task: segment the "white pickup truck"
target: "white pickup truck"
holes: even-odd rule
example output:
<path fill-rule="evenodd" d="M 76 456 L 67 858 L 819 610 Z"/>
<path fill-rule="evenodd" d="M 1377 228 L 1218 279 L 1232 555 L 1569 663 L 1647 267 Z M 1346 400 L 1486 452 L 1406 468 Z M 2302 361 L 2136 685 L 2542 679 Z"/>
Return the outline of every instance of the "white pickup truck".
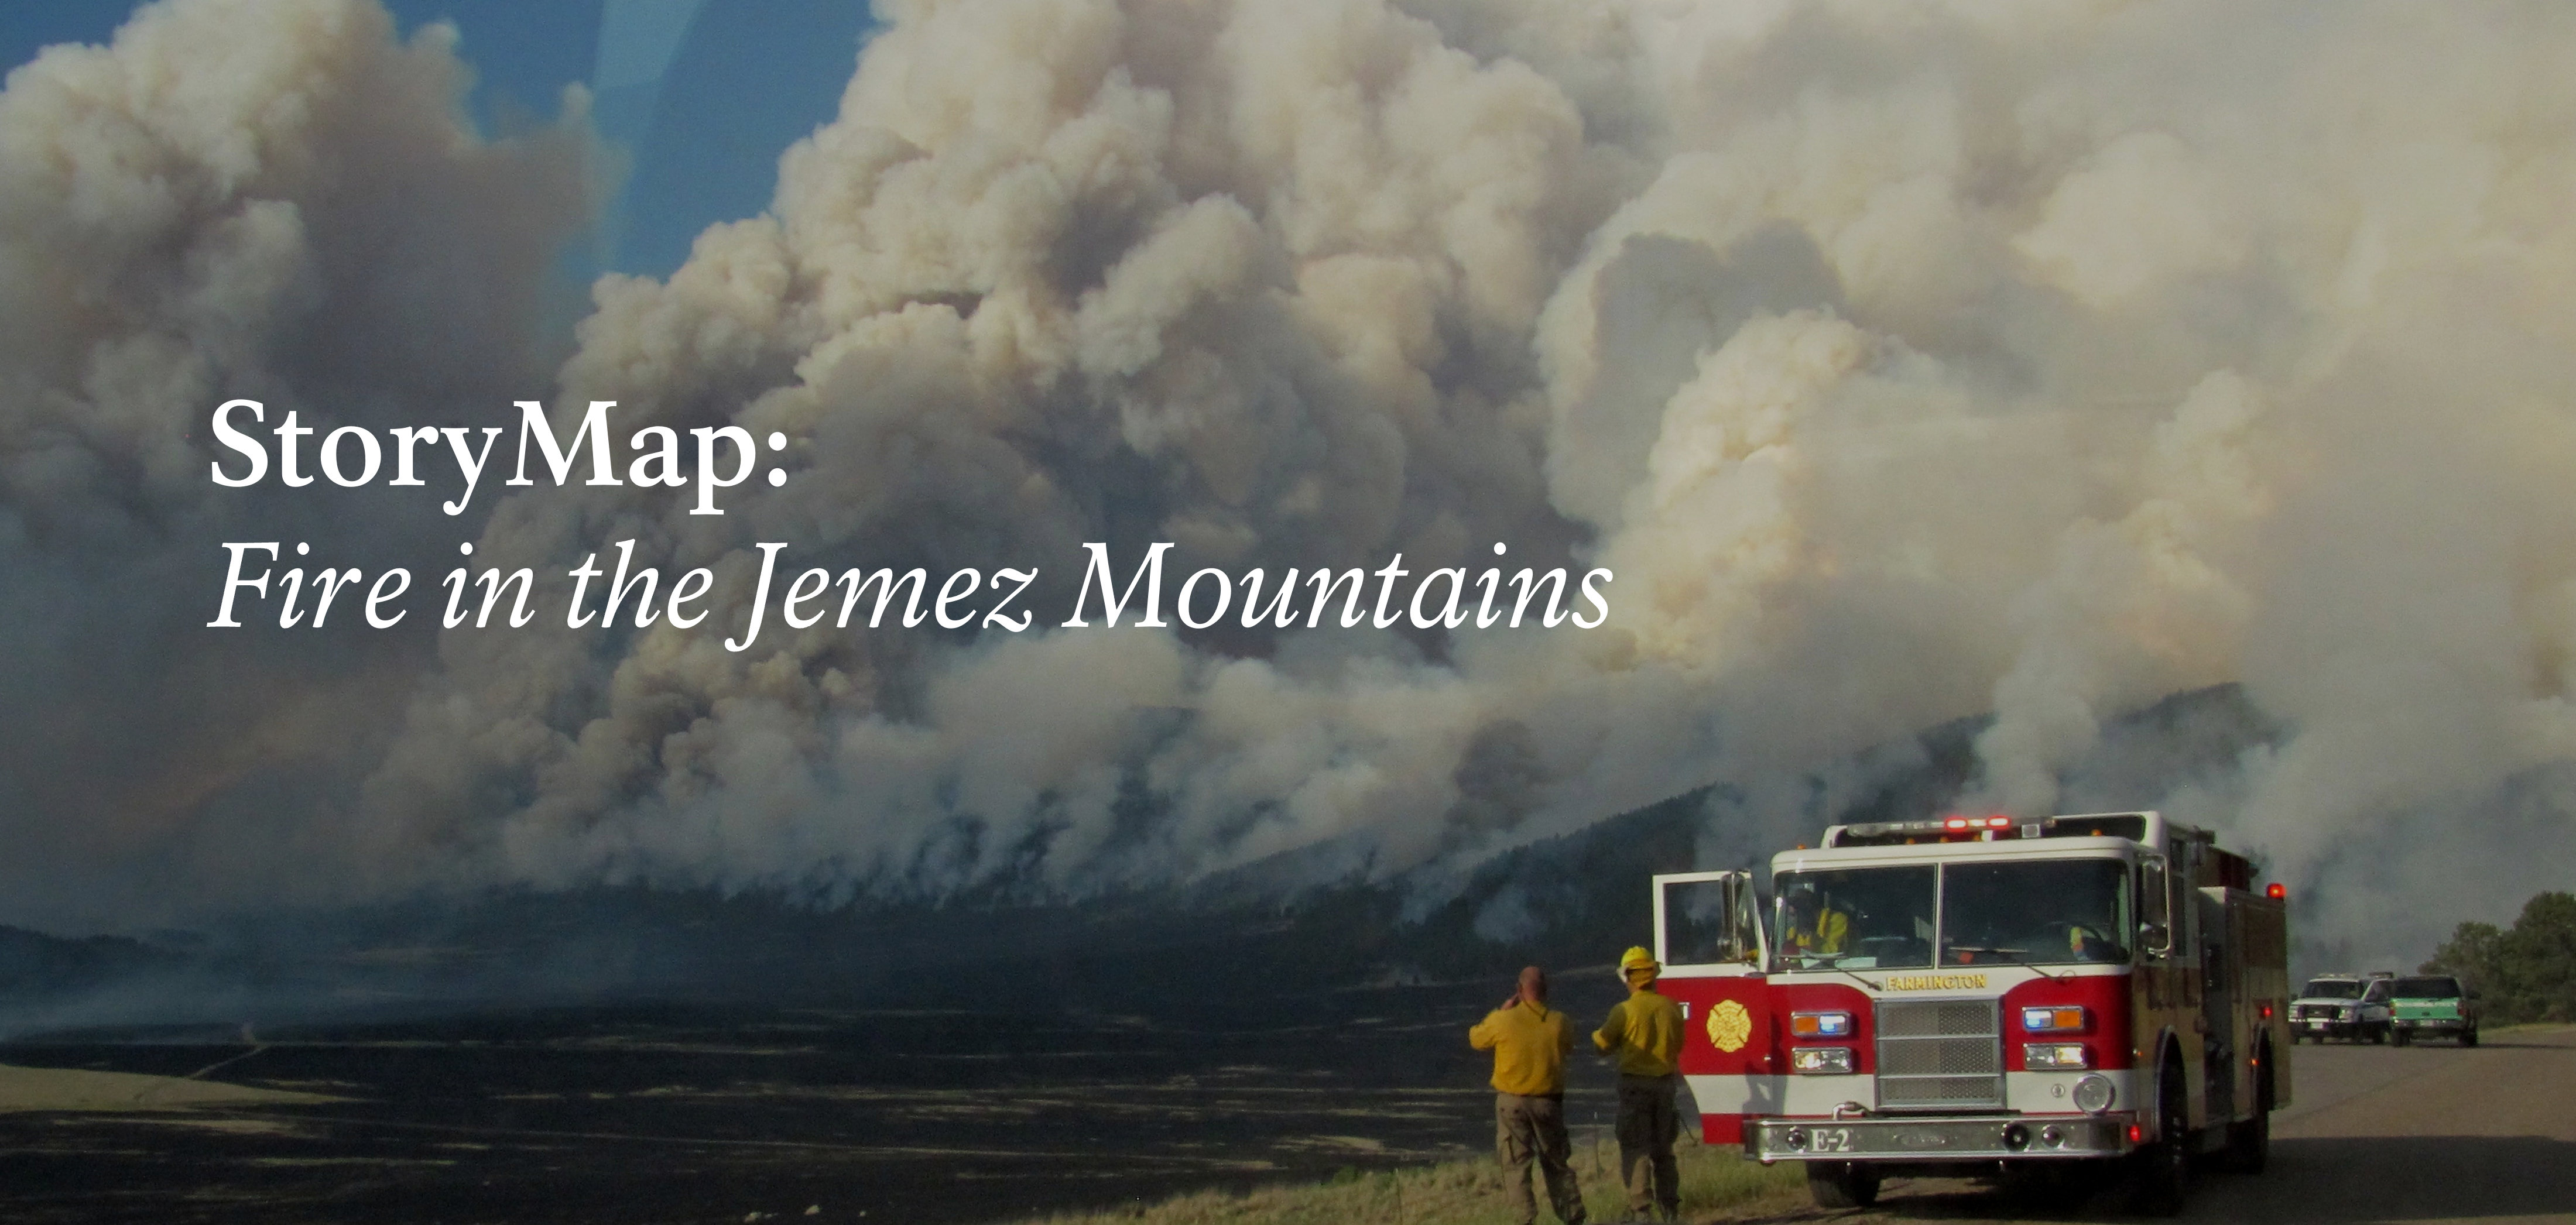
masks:
<path fill-rule="evenodd" d="M 2363 977 L 2346 974 L 2328 974 L 2311 979 L 2289 1006 L 2289 1027 L 2293 1042 L 2336 1039 L 2385 1043 L 2391 1034 L 2393 1014 L 2390 976 L 2379 974 Z"/>

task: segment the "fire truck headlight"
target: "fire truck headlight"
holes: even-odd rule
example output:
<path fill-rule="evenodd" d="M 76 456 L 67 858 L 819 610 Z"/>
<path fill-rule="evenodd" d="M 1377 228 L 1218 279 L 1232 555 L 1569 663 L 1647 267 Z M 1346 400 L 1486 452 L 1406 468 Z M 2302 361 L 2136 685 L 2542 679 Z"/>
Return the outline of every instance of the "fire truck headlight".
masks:
<path fill-rule="evenodd" d="M 2020 1014 L 2024 1031 L 2033 1033 L 2082 1032 L 2087 1028 L 2089 1021 L 2087 1010 L 2078 1006 L 2025 1007 Z"/>
<path fill-rule="evenodd" d="M 2109 1078 L 2096 1074 L 2082 1077 L 2074 1087 L 2072 1099 L 2077 1108 L 2086 1112 L 2098 1114 L 2111 1108 L 2116 1098 L 2115 1086 Z"/>
<path fill-rule="evenodd" d="M 1838 1011 L 1824 1012 L 1794 1012 L 1791 1017 L 1791 1032 L 1794 1037 L 1805 1038 L 1828 1037 L 1848 1037 L 1852 1031 L 1851 1013 Z"/>
<path fill-rule="evenodd" d="M 2031 1071 L 2080 1069 L 2090 1066 L 2089 1049 L 2081 1044 L 2048 1044 L 2028 1044 L 2024 1045 L 2025 1066 Z"/>
<path fill-rule="evenodd" d="M 1794 1071 L 1800 1074 L 1850 1074 L 1854 1069 L 1853 1050 L 1847 1047 L 1797 1047 L 1792 1050 L 1791 1060 Z"/>

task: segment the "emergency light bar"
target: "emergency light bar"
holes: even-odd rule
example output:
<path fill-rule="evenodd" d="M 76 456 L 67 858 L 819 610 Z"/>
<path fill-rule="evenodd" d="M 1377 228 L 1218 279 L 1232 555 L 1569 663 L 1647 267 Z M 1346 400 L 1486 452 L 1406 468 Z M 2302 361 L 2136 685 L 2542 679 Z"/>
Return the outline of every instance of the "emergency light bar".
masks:
<path fill-rule="evenodd" d="M 2021 821 L 2008 815 L 1954 815 L 1910 821 L 1859 823 L 1836 827 L 1825 842 L 1825 846 L 1886 845 L 1930 841 L 2029 839 L 2053 837 L 2110 836 L 2142 841 L 2146 836 L 2146 815 L 2135 813 L 2037 818 Z"/>

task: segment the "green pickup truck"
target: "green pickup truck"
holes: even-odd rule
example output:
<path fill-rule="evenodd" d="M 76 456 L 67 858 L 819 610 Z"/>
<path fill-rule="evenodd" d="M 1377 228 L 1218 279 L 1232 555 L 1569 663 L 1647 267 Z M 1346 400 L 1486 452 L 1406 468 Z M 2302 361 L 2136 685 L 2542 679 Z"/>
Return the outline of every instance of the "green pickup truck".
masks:
<path fill-rule="evenodd" d="M 2410 1044 L 2417 1036 L 2447 1036 L 2465 1047 L 2477 1045 L 2479 1019 L 2478 992 L 2466 989 L 2458 978 L 2446 975 L 2427 975 L 2395 979 L 2392 991 L 2391 1035 L 2398 1045 Z"/>

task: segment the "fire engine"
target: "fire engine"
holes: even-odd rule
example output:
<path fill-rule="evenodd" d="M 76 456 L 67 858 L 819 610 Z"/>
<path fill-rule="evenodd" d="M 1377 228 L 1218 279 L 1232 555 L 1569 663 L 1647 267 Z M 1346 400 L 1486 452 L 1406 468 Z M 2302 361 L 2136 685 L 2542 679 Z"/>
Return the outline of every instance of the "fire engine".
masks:
<path fill-rule="evenodd" d="M 1750 871 L 1684 873 L 1653 878 L 1655 954 L 1666 966 L 1659 989 L 1682 1006 L 1686 1023 L 1680 1069 L 1701 1113 L 1704 1143 L 1740 1143 L 1748 1159 L 1804 1163 L 1813 1197 L 1825 1208 L 1870 1205 L 1886 1176 L 1995 1176 L 2072 1189 L 2127 1176 L 2136 1209 L 2162 1215 L 2180 1211 L 2194 1157 L 2214 1153 L 2236 1170 L 2260 1172 L 2268 1157 L 2270 1112 L 2290 1102 L 2287 935 L 2282 886 L 2256 887 L 2251 862 L 2217 846 L 2211 834 L 2148 811 L 2027 818 L 1975 815 L 1831 827 L 1820 842 L 1774 858 L 1767 906 Z"/>

